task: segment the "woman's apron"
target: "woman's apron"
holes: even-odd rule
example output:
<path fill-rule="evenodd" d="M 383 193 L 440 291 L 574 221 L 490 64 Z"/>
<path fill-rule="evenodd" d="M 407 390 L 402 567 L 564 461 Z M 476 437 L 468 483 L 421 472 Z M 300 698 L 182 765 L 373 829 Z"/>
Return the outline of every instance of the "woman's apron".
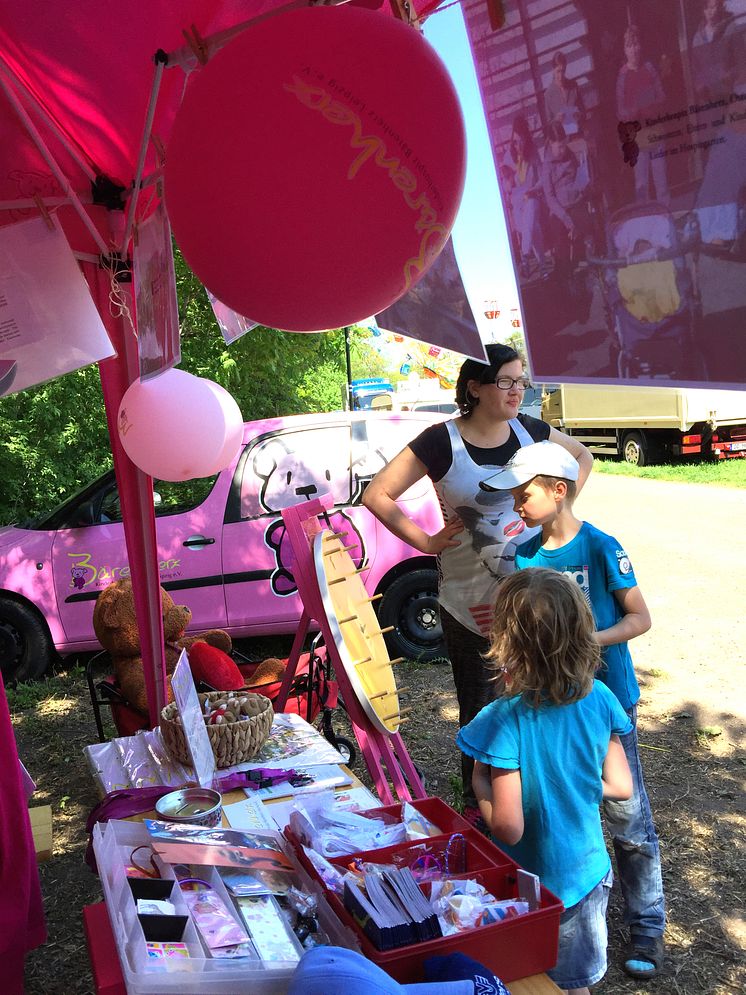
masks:
<path fill-rule="evenodd" d="M 535 535 L 538 528 L 528 528 L 513 509 L 514 501 L 510 491 L 489 492 L 480 489 L 479 483 L 502 468 L 493 464 L 478 466 L 470 457 L 454 421 L 447 421 L 446 425 L 451 442 L 452 456 L 451 466 L 443 478 L 434 484 L 446 522 L 457 515 L 464 523 L 464 531 L 456 536 L 461 545 L 445 548 L 438 558 L 440 580 L 439 589 L 439 604 L 455 619 L 473 632 L 488 635 L 492 623 L 498 584 L 502 578 L 513 572 L 516 546 Z M 515 434 L 521 447 L 532 444 L 534 440 L 516 418 L 507 422 Z"/>

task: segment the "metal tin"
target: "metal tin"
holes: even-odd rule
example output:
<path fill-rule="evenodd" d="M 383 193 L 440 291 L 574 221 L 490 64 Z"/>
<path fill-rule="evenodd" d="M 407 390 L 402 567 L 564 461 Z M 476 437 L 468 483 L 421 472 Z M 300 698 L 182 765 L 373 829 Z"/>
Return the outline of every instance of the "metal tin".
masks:
<path fill-rule="evenodd" d="M 220 793 L 211 789 L 199 787 L 187 787 L 169 793 L 161 797 L 155 804 L 156 812 L 165 820 L 170 822 L 201 826 L 213 827 L 221 824 L 222 806 L 222 801 Z"/>

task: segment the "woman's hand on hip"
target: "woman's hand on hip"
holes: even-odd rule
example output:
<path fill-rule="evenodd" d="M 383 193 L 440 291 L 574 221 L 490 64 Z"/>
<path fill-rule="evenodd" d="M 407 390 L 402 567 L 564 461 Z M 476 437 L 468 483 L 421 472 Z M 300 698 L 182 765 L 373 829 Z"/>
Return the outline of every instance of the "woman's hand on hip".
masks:
<path fill-rule="evenodd" d="M 460 546 L 460 540 L 454 539 L 456 535 L 464 530 L 464 526 L 462 520 L 457 516 L 448 521 L 444 528 L 437 533 L 429 537 L 427 549 L 422 551 L 428 554 L 438 556 L 445 548 Z"/>

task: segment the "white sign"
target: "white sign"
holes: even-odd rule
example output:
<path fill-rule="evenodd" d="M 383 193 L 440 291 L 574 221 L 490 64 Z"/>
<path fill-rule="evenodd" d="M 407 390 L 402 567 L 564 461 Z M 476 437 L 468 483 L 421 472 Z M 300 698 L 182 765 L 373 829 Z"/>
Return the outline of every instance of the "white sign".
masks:
<path fill-rule="evenodd" d="M 44 219 L 36 218 L 0 229 L 0 394 L 9 394 L 41 383 L 115 355 L 113 348 L 73 253 L 56 219 L 51 230 Z"/>
<path fill-rule="evenodd" d="M 152 378 L 178 364 L 181 357 L 180 350 L 178 308 L 170 227 L 164 206 L 160 205 L 153 215 L 139 226 L 133 260 L 136 295 L 138 348 L 141 380 Z"/>
<path fill-rule="evenodd" d="M 186 652 L 183 650 L 171 678 L 171 686 L 181 719 L 187 746 L 195 773 L 200 785 L 204 787 L 211 787 L 215 772 L 215 759 L 207 732 L 203 715 L 192 676 Z"/>

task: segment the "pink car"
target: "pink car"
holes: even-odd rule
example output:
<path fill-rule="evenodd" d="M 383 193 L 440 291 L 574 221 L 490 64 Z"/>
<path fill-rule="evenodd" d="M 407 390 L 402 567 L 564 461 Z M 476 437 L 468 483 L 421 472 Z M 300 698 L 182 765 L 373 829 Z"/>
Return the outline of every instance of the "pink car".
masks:
<path fill-rule="evenodd" d="M 382 593 L 378 610 L 382 626 L 396 625 L 389 642 L 392 654 L 429 660 L 442 653 L 442 635 L 437 608 L 437 574 L 435 562 L 394 537 L 362 507 L 360 499 L 367 481 L 413 437 L 442 416 L 423 413 L 336 413 L 270 419 L 245 425 L 243 447 L 232 465 L 215 477 L 177 483 L 154 481 L 161 582 L 177 602 L 186 604 L 192 611 L 191 631 L 220 626 L 236 637 L 294 632 L 302 612 L 289 564 L 289 551 L 280 510 L 322 494 L 333 495 L 329 526 L 348 533 L 346 544 L 359 543 L 353 558 L 370 566 L 365 580 L 370 593 Z M 43 675 L 55 655 L 99 649 L 92 627 L 92 610 L 99 592 L 115 579 L 128 576 L 127 557 L 116 482 L 111 470 L 44 517 L 24 527 L 0 528 L 0 661 L 4 678 L 25 680 Z M 427 477 L 400 498 L 406 513 L 431 534 L 442 527 L 442 515 Z"/>

